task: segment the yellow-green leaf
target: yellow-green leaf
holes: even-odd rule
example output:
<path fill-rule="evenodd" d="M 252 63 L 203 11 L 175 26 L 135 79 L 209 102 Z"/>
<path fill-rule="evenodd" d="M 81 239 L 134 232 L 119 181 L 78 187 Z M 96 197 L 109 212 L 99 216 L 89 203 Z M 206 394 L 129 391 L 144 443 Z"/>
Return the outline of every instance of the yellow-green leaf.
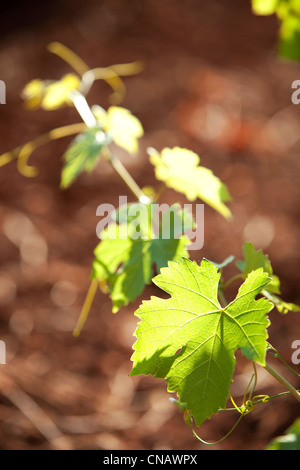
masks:
<path fill-rule="evenodd" d="M 44 97 L 41 104 L 42 107 L 47 110 L 53 110 L 58 108 L 66 104 L 71 104 L 70 95 L 71 91 L 79 89 L 80 82 L 79 78 L 73 74 L 66 74 L 62 79 L 58 81 L 53 83 L 46 88 Z"/>
<path fill-rule="evenodd" d="M 200 158 L 195 152 L 184 148 L 174 147 L 173 149 L 165 148 L 159 153 L 153 149 L 148 150 L 150 157 L 150 162 L 154 165 L 156 178 L 164 182 L 166 186 L 184 194 L 188 200 L 193 201 L 199 198 L 209 205 L 226 218 L 231 216 L 230 210 L 224 203 L 231 199 L 226 186 L 219 178 L 215 176 L 211 170 L 201 166 L 199 166 Z"/>
<path fill-rule="evenodd" d="M 144 133 L 142 125 L 138 118 L 133 115 L 130 111 L 122 107 L 112 106 L 108 108 L 107 112 L 98 106 L 93 108 L 95 116 L 104 131 L 110 134 L 115 144 L 126 150 L 131 154 L 136 154 L 138 151 L 138 139 L 142 137 Z"/>
<path fill-rule="evenodd" d="M 61 80 L 55 81 L 48 81 L 50 80 L 43 81 L 39 79 L 34 79 L 27 84 L 23 90 L 22 96 L 25 101 L 25 104 L 28 109 L 36 109 L 40 107 L 46 110 L 53 110 L 65 105 L 71 105 L 70 94 L 71 92 L 78 89 L 80 85 L 80 79 L 74 74 L 70 74 L 63 76 Z"/>
<path fill-rule="evenodd" d="M 244 279 L 247 277 L 250 272 L 261 267 L 267 272 L 269 276 L 272 280 L 268 285 L 267 289 L 268 291 L 276 294 L 280 294 L 280 281 L 278 277 L 274 274 L 268 255 L 264 254 L 262 250 L 256 250 L 251 242 L 244 242 L 243 249 L 244 261 L 238 261 L 237 266 L 242 270 Z"/>
<path fill-rule="evenodd" d="M 39 79 L 35 79 L 31 81 L 24 87 L 24 88 L 22 92 L 22 98 L 24 99 L 26 108 L 29 109 L 35 109 L 39 107 L 42 101 L 44 93 L 46 87 L 45 82 Z"/>
<path fill-rule="evenodd" d="M 88 172 L 92 171 L 99 159 L 103 147 L 109 143 L 109 139 L 99 127 L 88 129 L 84 132 L 79 134 L 71 143 L 63 157 L 64 164 L 61 176 L 61 188 L 68 188 L 83 170 Z"/>
<path fill-rule="evenodd" d="M 254 13 L 258 15 L 270 15 L 276 12 L 276 8 L 279 2 L 279 0 L 252 0 L 252 8 Z"/>
<path fill-rule="evenodd" d="M 135 314 L 141 319 L 135 333 L 137 338 L 132 359 L 134 363 L 131 375 L 151 374 L 159 378 L 166 378 L 169 392 L 176 392 L 180 403 L 185 403 L 187 410 L 191 412 L 197 426 L 225 406 L 235 365 L 235 352 L 238 348 L 248 358 L 264 366 L 265 360 L 267 332 L 266 328 L 270 325 L 267 315 L 273 306 L 264 298 L 254 300 L 270 280 L 262 268 L 251 272 L 240 288 L 235 299 L 225 307 L 220 306 L 218 299 L 218 290 L 220 275 L 216 266 L 204 258 L 199 266 L 196 262 L 183 258 L 177 262 L 169 262 L 169 268 L 161 268 L 161 274 L 152 279 L 155 284 L 171 296 L 166 299 L 153 296 L 150 300 L 144 301 Z"/>
<path fill-rule="evenodd" d="M 100 281 L 106 281 L 109 286 L 110 297 L 113 303 L 113 312 L 115 313 L 123 306 L 135 300 L 137 296 L 141 294 L 145 286 L 149 284 L 156 268 L 158 270 L 162 267 L 167 266 L 169 260 L 179 260 L 182 256 L 188 257 L 187 246 L 191 243 L 185 235 L 179 235 L 176 231 L 182 220 L 183 214 L 179 206 L 175 205 L 170 208 L 175 210 L 173 226 L 170 217 L 170 237 L 164 238 L 162 226 L 159 235 L 152 234 L 151 215 L 151 206 L 139 203 L 131 205 L 131 209 L 136 208 L 140 214 L 132 219 L 127 213 L 128 207 L 121 208 L 116 215 L 121 224 L 110 223 L 100 234 L 101 240 L 95 250 L 95 258 L 93 264 L 93 272 L 92 276 Z M 139 235 L 135 232 L 139 228 Z M 188 224 L 193 222 L 189 220 Z"/>
<path fill-rule="evenodd" d="M 242 271 L 242 276 L 246 279 L 249 274 L 256 269 L 261 268 L 268 274 L 272 281 L 263 289 L 262 294 L 269 300 L 270 300 L 280 313 L 285 314 L 291 311 L 300 311 L 300 306 L 295 304 L 286 302 L 276 295 L 274 294 L 280 294 L 280 281 L 278 276 L 274 274 L 268 255 L 264 254 L 262 250 L 255 250 L 251 242 L 244 242 L 243 249 L 244 260 L 240 260 L 236 263 L 238 268 Z"/>

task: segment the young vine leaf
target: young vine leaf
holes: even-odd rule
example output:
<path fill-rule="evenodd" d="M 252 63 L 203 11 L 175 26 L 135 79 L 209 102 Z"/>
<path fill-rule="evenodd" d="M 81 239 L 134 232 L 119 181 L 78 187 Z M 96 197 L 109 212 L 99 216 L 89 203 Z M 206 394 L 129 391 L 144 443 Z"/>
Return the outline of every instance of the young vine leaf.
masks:
<path fill-rule="evenodd" d="M 43 81 L 39 79 L 35 79 L 29 82 L 23 89 L 22 94 L 26 108 L 32 110 L 36 109 L 40 107 L 48 111 L 54 110 L 66 105 L 71 105 L 70 94 L 73 90 L 77 90 L 80 85 L 80 80 L 77 75 L 69 73 L 62 77 L 61 80 L 55 81 L 49 80 Z"/>
<path fill-rule="evenodd" d="M 258 268 L 262 267 L 264 271 L 268 273 L 269 276 L 272 280 L 265 289 L 269 292 L 280 294 L 280 282 L 278 276 L 274 275 L 273 271 L 268 255 L 264 254 L 262 250 L 256 250 L 251 242 L 245 242 L 243 246 L 243 252 L 244 260 L 237 261 L 237 265 L 242 272 L 244 280 L 250 272 Z"/>
<path fill-rule="evenodd" d="M 61 188 L 66 188 L 70 186 L 79 175 L 81 172 L 85 171 L 89 172 L 92 171 L 100 157 L 100 154 L 104 146 L 110 142 L 110 138 L 97 126 L 97 127 L 90 128 L 76 136 L 76 137 L 71 143 L 66 152 L 63 156 L 64 164 L 61 175 Z"/>
<path fill-rule="evenodd" d="M 77 136 L 71 143 L 63 157 L 64 161 L 64 165 L 61 177 L 61 187 L 66 188 L 70 186 L 82 171 L 91 172 L 96 164 L 104 147 L 112 142 L 134 155 L 138 149 L 138 140 L 143 134 L 143 129 L 139 120 L 134 116 L 127 109 L 113 106 L 106 111 L 102 108 L 98 106 L 93 106 L 93 112 L 97 121 L 98 125 L 85 131 Z"/>
<path fill-rule="evenodd" d="M 167 265 L 169 260 L 176 260 L 183 256 L 188 257 L 187 246 L 191 241 L 184 235 L 177 237 L 176 233 L 169 232 L 167 238 L 154 235 L 149 224 L 149 217 L 151 205 L 135 204 L 131 208 L 141 208 L 141 214 L 137 219 L 127 218 L 127 222 L 121 223 L 111 223 L 100 234 L 101 241 L 96 248 L 92 271 L 92 277 L 108 284 L 114 312 L 115 313 L 123 306 L 134 300 L 143 290 L 145 286 L 150 283 L 154 273 L 154 264 L 158 270 Z M 138 220 L 140 233 L 136 234 Z M 121 222 L 124 217 L 124 211 L 121 211 Z M 181 212 L 176 213 L 181 221 Z"/>
<path fill-rule="evenodd" d="M 300 450 L 300 417 L 294 421 L 294 422 L 286 431 L 282 436 L 277 437 L 271 441 L 269 445 L 264 450 Z"/>
<path fill-rule="evenodd" d="M 261 268 L 266 272 L 272 280 L 264 289 L 262 292 L 274 305 L 280 313 L 286 313 L 290 311 L 300 311 L 300 306 L 292 303 L 287 303 L 275 294 L 280 294 L 280 281 L 278 276 L 274 275 L 272 267 L 267 254 L 264 254 L 262 250 L 255 250 L 251 242 L 246 242 L 243 246 L 243 252 L 244 260 L 240 260 L 236 263 L 238 268 L 242 271 L 242 276 L 246 279 L 247 275 L 253 270 Z"/>
<path fill-rule="evenodd" d="M 94 105 L 92 110 L 99 124 L 104 131 L 105 132 L 110 135 L 115 144 L 127 151 L 129 153 L 133 155 L 137 153 L 139 148 L 138 139 L 142 137 L 144 133 L 142 125 L 139 119 L 131 113 L 128 109 L 117 106 L 110 106 L 106 112 L 101 106 Z"/>
<path fill-rule="evenodd" d="M 299 0 L 252 0 L 252 9 L 255 14 L 260 15 L 269 15 L 276 14 L 280 23 L 279 40 L 278 52 L 279 56 L 292 60 L 300 60 L 300 7 Z"/>
<path fill-rule="evenodd" d="M 255 13 L 259 15 L 270 15 L 275 13 L 278 4 L 278 0 L 252 0 L 252 8 Z"/>
<path fill-rule="evenodd" d="M 195 152 L 184 148 L 174 147 L 173 149 L 164 148 L 160 154 L 152 148 L 148 150 L 150 157 L 150 162 L 154 165 L 156 178 L 164 182 L 166 186 L 184 194 L 188 200 L 193 201 L 199 198 L 216 210 L 227 219 L 231 217 L 231 211 L 224 203 L 231 200 L 227 187 L 223 184 L 219 178 L 214 175 L 212 171 L 204 167 L 199 166 L 200 158 Z"/>
<path fill-rule="evenodd" d="M 264 366 L 267 343 L 268 312 L 274 307 L 266 298 L 254 299 L 271 280 L 262 268 L 251 272 L 241 286 L 235 299 L 225 307 L 221 306 L 218 300 L 218 290 L 220 275 L 216 266 L 210 261 L 203 259 L 200 266 L 194 261 L 182 257 L 178 262 L 170 262 L 169 267 L 161 269 L 161 273 L 153 281 L 156 285 L 172 296 L 168 299 L 161 299 L 153 296 L 150 301 L 145 301 L 135 313 L 141 320 L 135 333 L 137 340 L 134 346 L 132 375 L 147 374 L 166 379 L 169 392 L 176 392 L 181 403 L 186 403 L 187 408 L 191 413 L 197 426 L 225 406 L 235 365 L 235 351 L 239 348 L 247 358 Z"/>

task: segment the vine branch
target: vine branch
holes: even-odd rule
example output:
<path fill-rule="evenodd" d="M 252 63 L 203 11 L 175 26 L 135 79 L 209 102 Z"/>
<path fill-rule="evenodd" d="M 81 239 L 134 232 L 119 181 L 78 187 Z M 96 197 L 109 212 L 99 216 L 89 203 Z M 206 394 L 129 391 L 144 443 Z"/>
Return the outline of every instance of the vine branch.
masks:
<path fill-rule="evenodd" d="M 266 362 L 264 367 L 279 383 L 285 387 L 298 402 L 300 402 L 300 393 L 283 377 L 269 364 Z"/>

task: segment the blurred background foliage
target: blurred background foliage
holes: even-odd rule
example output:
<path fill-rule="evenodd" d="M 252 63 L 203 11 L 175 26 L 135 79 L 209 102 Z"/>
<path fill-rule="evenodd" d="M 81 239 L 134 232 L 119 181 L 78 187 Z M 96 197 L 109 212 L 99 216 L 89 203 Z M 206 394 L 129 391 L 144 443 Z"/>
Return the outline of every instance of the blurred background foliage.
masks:
<path fill-rule="evenodd" d="M 269 15 L 276 14 L 280 23 L 279 30 L 279 39 L 278 52 L 279 56 L 292 60 L 300 60 L 300 4 L 299 0 L 252 0 L 253 12 L 259 15 Z"/>

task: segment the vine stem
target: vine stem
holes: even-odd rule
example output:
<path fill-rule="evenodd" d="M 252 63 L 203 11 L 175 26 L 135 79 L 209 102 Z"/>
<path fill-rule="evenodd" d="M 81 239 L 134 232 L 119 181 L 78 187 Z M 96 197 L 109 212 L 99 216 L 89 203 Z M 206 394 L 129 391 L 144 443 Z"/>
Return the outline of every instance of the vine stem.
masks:
<path fill-rule="evenodd" d="M 140 203 L 148 204 L 152 201 L 144 193 L 118 158 L 114 156 L 107 146 L 102 151 L 102 155 L 111 165 L 122 180 L 131 191 Z M 97 125 L 96 119 L 85 97 L 82 93 L 75 91 L 72 95 L 72 101 L 79 114 L 88 128 L 92 128 Z M 88 317 L 99 283 L 98 279 L 92 279 L 86 298 L 77 323 L 73 331 L 73 336 L 78 337 Z"/>
<path fill-rule="evenodd" d="M 264 366 L 264 367 L 279 383 L 285 387 L 298 402 L 300 402 L 300 393 L 283 377 L 269 364 L 266 362 Z"/>
<path fill-rule="evenodd" d="M 127 170 L 123 165 L 121 161 L 117 158 L 106 148 L 102 153 L 109 162 L 113 168 L 126 185 L 131 191 L 138 200 L 139 202 L 147 204 L 151 200 L 146 196 Z"/>
<path fill-rule="evenodd" d="M 295 370 L 286 362 L 278 351 L 269 343 L 269 348 L 267 349 L 273 357 L 274 357 L 280 360 L 285 367 L 286 367 L 294 374 L 299 378 L 300 376 L 300 374 Z"/>
<path fill-rule="evenodd" d="M 194 429 L 191 429 L 194 436 L 202 443 L 206 445 L 215 445 L 222 442 L 223 441 L 231 434 L 238 425 L 242 418 L 243 418 L 243 414 L 241 414 L 236 422 L 228 432 L 220 439 L 216 441 L 212 442 L 210 442 L 206 441 L 199 436 L 195 431 Z"/>
<path fill-rule="evenodd" d="M 124 64 L 117 64 L 107 67 L 98 67 L 87 71 L 83 74 L 82 79 L 80 90 L 86 96 L 95 80 L 102 79 L 112 88 L 114 92 L 111 98 L 111 102 L 113 98 L 115 104 L 121 102 L 126 92 L 126 88 L 124 83 L 120 76 L 123 75 L 123 76 L 137 74 L 143 69 L 143 65 L 137 61 L 132 63 Z"/>
<path fill-rule="evenodd" d="M 92 279 L 86 298 L 76 325 L 73 331 L 73 336 L 77 338 L 80 334 L 86 321 L 92 304 L 96 293 L 98 288 L 99 283 L 97 279 Z"/>
<path fill-rule="evenodd" d="M 243 279 L 243 276 L 240 274 L 238 274 L 234 276 L 230 279 L 222 286 L 222 290 L 226 290 L 232 283 L 238 280 Z"/>
<path fill-rule="evenodd" d="M 106 147 L 102 151 L 102 156 L 110 163 L 112 167 L 116 172 L 122 180 L 131 191 L 140 203 L 149 204 L 151 200 L 143 192 L 119 159 Z M 81 92 L 75 91 L 72 95 L 72 99 L 73 103 L 79 114 L 87 126 L 87 127 L 91 128 L 97 125 L 97 121 L 85 97 Z"/>

